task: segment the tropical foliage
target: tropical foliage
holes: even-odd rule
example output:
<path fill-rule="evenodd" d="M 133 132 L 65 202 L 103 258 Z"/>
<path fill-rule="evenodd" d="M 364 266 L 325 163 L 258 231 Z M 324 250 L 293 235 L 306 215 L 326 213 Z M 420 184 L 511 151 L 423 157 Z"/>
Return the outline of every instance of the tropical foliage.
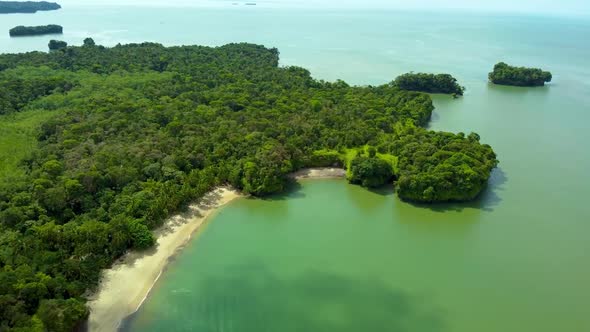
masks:
<path fill-rule="evenodd" d="M 542 86 L 547 82 L 551 82 L 552 78 L 552 73 L 536 68 L 514 67 L 502 62 L 500 62 L 494 66 L 493 72 L 489 73 L 489 79 L 492 83 L 501 85 L 524 86 Z"/>
<path fill-rule="evenodd" d="M 49 50 L 53 51 L 55 50 L 64 49 L 67 47 L 67 43 L 64 41 L 54 40 L 50 40 L 49 45 L 48 43 Z"/>
<path fill-rule="evenodd" d="M 42 35 L 49 34 L 60 34 L 64 32 L 62 26 L 56 25 L 46 25 L 44 26 L 18 26 L 13 28 L 9 30 L 9 35 L 13 37 L 22 36 Z"/>
<path fill-rule="evenodd" d="M 220 184 L 228 184 L 255 196 L 277 193 L 287 188 L 287 174 L 303 167 L 340 165 L 349 167 L 350 181 L 372 188 L 396 178 L 400 197 L 425 202 L 471 199 L 481 191 L 497 161 L 491 147 L 479 143 L 479 136 L 434 132 L 424 129 L 434 109 L 429 95 L 402 90 L 394 84 L 363 87 L 351 86 L 342 81 L 328 82 L 313 79 L 305 68 L 279 66 L 279 51 L 249 44 L 232 44 L 215 48 L 196 46 L 170 47 L 149 43 L 103 47 L 86 38 L 82 47 L 69 47 L 48 53 L 37 52 L 0 55 L 1 122 L 38 125 L 35 130 L 5 132 L 17 142 L 38 142 L 20 161 L 3 164 L 4 169 L 19 168 L 0 180 L 0 331 L 70 331 L 87 317 L 84 294 L 98 283 L 100 272 L 128 250 L 149 248 L 155 242 L 150 230 L 162 224 L 166 217 Z"/>
<path fill-rule="evenodd" d="M 9 13 L 34 13 L 38 11 L 43 11 L 56 10 L 62 8 L 59 4 L 51 2 L 41 1 L 37 2 L 33 1 L 0 1 L 0 14 Z"/>
<path fill-rule="evenodd" d="M 439 74 L 417 73 L 406 73 L 396 78 L 394 84 L 401 89 L 405 90 L 426 92 L 427 93 L 435 93 L 450 94 L 459 96 L 463 95 L 465 88 L 459 85 L 456 79 L 449 74 Z"/>

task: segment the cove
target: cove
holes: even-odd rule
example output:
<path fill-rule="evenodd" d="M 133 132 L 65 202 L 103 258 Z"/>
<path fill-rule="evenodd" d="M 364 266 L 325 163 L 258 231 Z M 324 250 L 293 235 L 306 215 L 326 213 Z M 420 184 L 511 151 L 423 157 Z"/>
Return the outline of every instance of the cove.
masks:
<path fill-rule="evenodd" d="M 494 193 L 503 180 L 498 179 L 473 206 L 444 205 L 433 208 L 418 208 L 399 201 L 390 190 L 370 191 L 348 184 L 343 180 L 305 180 L 288 193 L 264 200 L 243 198 L 230 203 L 220 211 L 170 265 L 140 310 L 124 323 L 123 331 L 496 331 L 520 326 L 522 331 L 549 331 L 559 326 L 563 330 L 574 330 L 582 322 L 567 319 L 565 304 L 583 306 L 584 299 L 580 296 L 577 303 L 569 302 L 576 293 L 575 285 L 559 283 L 559 291 L 552 290 L 549 276 L 536 273 L 547 264 L 534 259 L 525 264 L 519 259 L 519 251 L 508 243 L 517 236 L 494 228 L 491 219 Z M 538 316 L 545 312 L 554 312 L 553 317 Z"/>

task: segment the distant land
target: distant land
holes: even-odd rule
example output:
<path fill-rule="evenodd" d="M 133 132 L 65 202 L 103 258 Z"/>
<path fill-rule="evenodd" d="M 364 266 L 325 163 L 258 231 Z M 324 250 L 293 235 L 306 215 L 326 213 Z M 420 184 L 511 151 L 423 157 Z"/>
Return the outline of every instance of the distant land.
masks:
<path fill-rule="evenodd" d="M 63 27 L 59 25 L 46 25 L 44 26 L 18 26 L 13 28 L 9 30 L 10 37 L 29 36 L 39 35 L 54 34 L 63 34 Z"/>
<path fill-rule="evenodd" d="M 552 73 L 538 68 L 519 67 L 511 66 L 503 62 L 495 64 L 493 71 L 488 74 L 489 81 L 495 84 L 502 85 L 529 87 L 544 86 L 546 82 L 551 82 L 552 78 Z"/>
<path fill-rule="evenodd" d="M 0 1 L 0 14 L 17 13 L 35 13 L 38 11 L 44 11 L 57 10 L 61 8 L 59 4 L 51 2 L 42 1 L 38 2 L 28 1 L 24 2 L 16 1 Z"/>

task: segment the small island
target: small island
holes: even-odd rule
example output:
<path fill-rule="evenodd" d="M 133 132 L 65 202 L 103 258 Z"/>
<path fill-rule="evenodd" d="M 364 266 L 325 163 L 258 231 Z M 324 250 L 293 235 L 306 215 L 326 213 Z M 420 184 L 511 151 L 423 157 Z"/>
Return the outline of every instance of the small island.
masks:
<path fill-rule="evenodd" d="M 508 65 L 502 61 L 494 66 L 493 72 L 489 73 L 489 81 L 495 84 L 503 85 L 527 87 L 544 86 L 546 82 L 551 82 L 552 78 L 552 74 L 550 72 L 537 68 L 517 67 Z"/>
<path fill-rule="evenodd" d="M 47 25 L 43 26 L 18 26 L 13 28 L 9 30 L 10 37 L 30 36 L 52 34 L 63 34 L 63 27 L 59 25 Z"/>
<path fill-rule="evenodd" d="M 459 85 L 454 77 L 449 74 L 439 74 L 417 73 L 410 72 L 397 77 L 392 84 L 403 90 L 424 92 L 429 93 L 451 94 L 455 96 L 462 96 L 465 90 L 465 88 Z"/>
<path fill-rule="evenodd" d="M 51 2 L 42 1 L 38 2 L 28 1 L 24 2 L 18 1 L 0 1 L 0 14 L 19 13 L 35 13 L 38 11 L 46 11 L 57 10 L 61 8 L 59 4 Z"/>

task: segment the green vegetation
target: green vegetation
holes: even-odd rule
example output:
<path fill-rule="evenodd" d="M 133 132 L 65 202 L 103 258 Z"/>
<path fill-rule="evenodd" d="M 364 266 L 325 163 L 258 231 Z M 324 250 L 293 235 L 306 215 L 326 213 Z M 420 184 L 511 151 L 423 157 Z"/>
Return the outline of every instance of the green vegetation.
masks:
<path fill-rule="evenodd" d="M 1 77 L 3 82 L 0 91 L 0 115 L 14 113 L 23 108 L 32 101 L 40 97 L 55 94 L 62 94 L 67 92 L 72 89 L 76 81 L 74 74 L 67 71 L 56 71 L 46 67 L 39 67 L 34 70 L 30 70 L 27 68 L 22 68 L 6 70 L 2 72 Z"/>
<path fill-rule="evenodd" d="M 372 188 L 381 186 L 390 181 L 393 177 L 393 170 L 391 165 L 386 161 L 376 156 L 376 148 L 371 147 L 368 151 L 368 157 L 363 154 L 359 154 L 350 162 L 350 171 L 349 182 L 355 184 L 359 184 L 365 187 Z"/>
<path fill-rule="evenodd" d="M 493 72 L 489 73 L 489 79 L 492 83 L 501 85 L 522 86 L 530 87 L 537 86 L 543 86 L 547 82 L 551 82 L 552 78 L 552 73 L 536 68 L 514 67 L 502 62 L 500 62 L 494 66 Z"/>
<path fill-rule="evenodd" d="M 49 49 L 49 50 L 53 51 L 57 50 L 64 49 L 67 47 L 67 43 L 65 41 L 51 40 L 50 41 L 48 45 Z"/>
<path fill-rule="evenodd" d="M 23 177 L 26 173 L 24 168 L 19 167 L 19 162 L 24 158 L 32 154 L 37 149 L 37 142 L 36 135 L 42 123 L 56 114 L 43 110 L 34 110 L 1 117 L 0 136 L 0 157 L 0 174 L 2 174 L 2 181 L 8 182 L 8 179 L 13 179 Z"/>
<path fill-rule="evenodd" d="M 494 153 L 489 145 L 479 143 L 480 136 L 472 132 L 466 138 L 463 133 L 455 134 L 442 132 L 426 131 L 409 124 L 404 126 L 397 124 L 394 137 L 389 146 L 391 153 L 399 156 L 399 177 L 397 183 L 397 191 L 400 198 L 407 200 L 421 202 L 462 201 L 474 199 L 486 184 L 493 168 L 495 168 L 498 162 Z"/>
<path fill-rule="evenodd" d="M 63 34 L 63 27 L 59 25 L 46 25 L 44 26 L 18 26 L 13 28 L 9 30 L 9 35 L 12 37 L 25 36 L 29 36 L 51 34 Z"/>
<path fill-rule="evenodd" d="M 416 73 L 407 73 L 397 77 L 393 83 L 402 90 L 417 91 L 429 93 L 434 93 L 451 94 L 455 96 L 462 96 L 465 90 L 465 88 L 459 85 L 454 77 L 448 74 L 438 74 Z"/>
<path fill-rule="evenodd" d="M 50 2 L 42 1 L 38 2 L 28 1 L 0 1 L 0 14 L 11 13 L 35 13 L 38 11 L 43 11 L 56 10 L 61 8 L 60 4 Z"/>
<path fill-rule="evenodd" d="M 50 53 L 0 54 L 0 84 L 3 88 L 0 122 L 9 129 L 0 131 L 0 141 L 10 139 L 23 148 L 0 145 L 4 169 L 16 176 L 0 178 L 0 331 L 70 331 L 88 316 L 83 293 L 98 283 L 100 272 L 128 250 L 152 247 L 154 239 L 150 230 L 162 224 L 164 219 L 220 184 L 229 184 L 246 193 L 258 196 L 280 192 L 287 187 L 287 174 L 306 166 L 348 166 L 349 181 L 372 188 L 396 178 L 400 198 L 431 202 L 471 199 L 481 191 L 497 161 L 491 147 L 479 143 L 479 137 L 424 130 L 434 108 L 428 94 L 401 90 L 393 84 L 357 88 L 342 81 L 326 82 L 313 79 L 307 70 L 297 67 L 278 67 L 279 51 L 249 44 L 232 44 L 215 48 L 195 46 L 170 47 L 149 43 L 101 47 L 88 38 L 81 47 L 69 47 Z M 4 154 L 15 154 L 8 161 Z"/>

